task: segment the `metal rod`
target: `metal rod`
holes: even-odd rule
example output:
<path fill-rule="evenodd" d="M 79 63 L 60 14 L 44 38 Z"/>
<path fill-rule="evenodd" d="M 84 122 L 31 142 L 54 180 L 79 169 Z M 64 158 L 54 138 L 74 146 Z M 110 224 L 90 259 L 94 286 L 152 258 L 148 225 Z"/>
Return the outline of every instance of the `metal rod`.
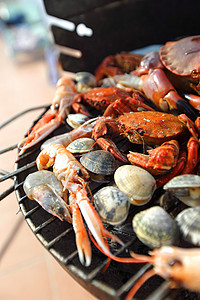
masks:
<path fill-rule="evenodd" d="M 16 119 L 29 112 L 32 111 L 40 109 L 46 109 L 50 106 L 48 105 L 42 105 L 44 106 L 39 106 L 27 109 L 17 114 L 1 124 L 0 125 L 0 129 L 1 129 Z"/>
<path fill-rule="evenodd" d="M 0 149 L 0 154 L 2 154 L 14 149 L 17 148 L 17 144 L 10 146 L 1 150 Z"/>
<path fill-rule="evenodd" d="M 2 193 L 0 195 L 0 202 L 2 200 L 14 191 L 15 189 L 14 185 L 12 186 L 6 190 Z"/>
<path fill-rule="evenodd" d="M 2 181 L 9 179 L 7 178 L 11 178 L 16 175 L 36 165 L 36 164 L 35 160 L 34 162 L 28 164 L 10 173 L 5 175 L 6 176 L 2 176 L 0 179 L 0 182 L 4 182 Z"/>

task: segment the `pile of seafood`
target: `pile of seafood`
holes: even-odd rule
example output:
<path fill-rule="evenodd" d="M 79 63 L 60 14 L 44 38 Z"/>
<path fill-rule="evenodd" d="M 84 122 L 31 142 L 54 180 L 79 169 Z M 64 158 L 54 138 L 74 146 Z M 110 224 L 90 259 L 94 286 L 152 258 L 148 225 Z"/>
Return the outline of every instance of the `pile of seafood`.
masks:
<path fill-rule="evenodd" d="M 28 135 L 19 144 L 19 156 L 37 143 L 45 138 L 65 121 L 71 126 L 71 131 L 44 141 L 36 161 L 38 171 L 28 175 L 24 183 L 24 191 L 29 198 L 35 200 L 47 211 L 61 220 L 72 223 L 75 234 L 78 253 L 80 262 L 87 267 L 92 263 L 92 257 L 90 240 L 109 258 L 122 263 L 136 263 L 151 262 L 153 266 L 130 292 L 126 299 L 131 299 L 145 280 L 156 274 L 171 282 L 173 287 L 182 286 L 193 291 L 200 292 L 200 274 L 196 267 L 200 261 L 200 220 L 200 158 L 199 154 L 200 138 L 200 36 L 192 36 L 173 42 L 168 42 L 157 51 L 149 52 L 144 55 L 125 53 L 107 56 L 93 74 L 86 72 L 77 72 L 75 81 L 67 77 L 60 78 L 56 87 L 55 96 L 49 109 L 36 124 Z M 140 211 L 133 217 L 132 226 L 137 238 L 152 250 L 149 256 L 131 252 L 128 258 L 118 257 L 111 253 L 108 245 L 107 238 L 123 246 L 122 241 L 105 228 L 104 223 L 119 225 L 126 221 L 130 207 L 140 206 Z M 185 208 L 173 218 L 162 203 L 174 200 L 182 202 Z M 92 196 L 90 189 L 90 182 L 104 182 L 107 186 L 100 189 Z M 190 249 L 178 247 L 179 237 L 190 243 Z M 156 193 L 160 195 L 159 200 L 153 201 Z"/>

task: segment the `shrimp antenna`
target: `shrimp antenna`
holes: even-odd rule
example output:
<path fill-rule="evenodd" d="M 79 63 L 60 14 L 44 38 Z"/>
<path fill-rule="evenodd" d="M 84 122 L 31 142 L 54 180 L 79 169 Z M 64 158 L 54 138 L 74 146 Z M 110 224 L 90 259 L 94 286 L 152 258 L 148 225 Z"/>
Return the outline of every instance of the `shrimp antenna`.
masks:
<path fill-rule="evenodd" d="M 134 296 L 136 293 L 140 288 L 147 280 L 153 276 L 157 275 L 156 274 L 155 270 L 153 269 L 151 269 L 149 270 L 142 275 L 134 285 L 129 292 L 126 297 L 125 300 L 131 300 Z"/>

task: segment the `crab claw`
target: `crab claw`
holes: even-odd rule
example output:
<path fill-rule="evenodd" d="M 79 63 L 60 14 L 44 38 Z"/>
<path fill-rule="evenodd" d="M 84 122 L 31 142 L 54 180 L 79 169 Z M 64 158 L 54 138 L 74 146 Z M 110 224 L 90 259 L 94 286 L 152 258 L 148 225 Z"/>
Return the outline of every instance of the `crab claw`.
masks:
<path fill-rule="evenodd" d="M 135 152 L 130 152 L 127 156 L 130 162 L 133 164 L 139 165 L 147 170 L 153 175 L 157 175 L 165 173 L 171 169 L 172 168 L 176 166 L 179 154 L 179 145 L 177 141 L 176 140 L 172 140 L 170 141 L 164 142 L 162 145 L 154 149 L 148 151 L 150 155 L 139 154 L 141 153 Z"/>
<path fill-rule="evenodd" d="M 200 96 L 195 95 L 191 94 L 184 94 L 184 96 L 189 102 L 189 104 L 197 110 L 200 111 Z"/>
<path fill-rule="evenodd" d="M 175 90 L 175 89 L 171 83 L 162 69 L 156 69 L 151 71 L 148 75 L 144 75 L 141 77 L 143 82 L 142 88 L 147 98 L 148 98 L 159 108 L 164 111 L 175 110 L 176 110 L 182 113 L 186 113 L 189 117 L 196 118 L 197 114 L 187 101 L 180 96 Z"/>

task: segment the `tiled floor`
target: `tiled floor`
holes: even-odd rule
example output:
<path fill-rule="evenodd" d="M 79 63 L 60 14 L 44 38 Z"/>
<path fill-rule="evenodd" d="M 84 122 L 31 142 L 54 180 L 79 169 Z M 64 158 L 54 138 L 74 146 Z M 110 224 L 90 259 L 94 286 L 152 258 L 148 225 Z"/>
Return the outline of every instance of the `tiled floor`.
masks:
<path fill-rule="evenodd" d="M 82 299 L 92 300 L 96 299 L 72 279 L 62 268 L 40 243 L 33 234 L 24 220 L 18 206 L 14 192 L 0 202 L 0 300 L 61 300 L 67 299 L 74 300 Z M 0 39 L 0 125 L 9 118 L 25 109 L 36 106 L 50 103 L 56 89 L 49 84 L 46 66 L 43 61 L 21 66 L 16 65 L 6 56 L 4 45 Z M 15 144 L 21 139 L 26 131 L 42 111 L 36 111 L 29 113 L 0 130 L 0 149 L 4 149 L 8 146 Z M 9 172 L 14 170 L 14 164 L 16 156 L 16 150 L 13 150 L 0 155 L 0 168 Z M 12 184 L 12 180 L 10 179 L 0 184 L 0 194 Z"/>

